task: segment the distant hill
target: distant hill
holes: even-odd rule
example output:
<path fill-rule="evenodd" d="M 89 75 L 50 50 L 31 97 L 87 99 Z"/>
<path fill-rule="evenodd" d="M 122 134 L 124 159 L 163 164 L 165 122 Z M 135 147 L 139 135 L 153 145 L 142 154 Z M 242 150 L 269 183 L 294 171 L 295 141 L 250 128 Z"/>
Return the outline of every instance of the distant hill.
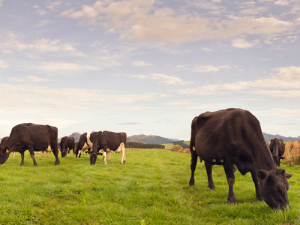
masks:
<path fill-rule="evenodd" d="M 76 132 L 72 133 L 71 135 L 68 135 L 74 137 L 76 143 L 77 142 L 78 142 L 81 135 L 80 133 Z M 58 143 L 60 143 L 60 142 L 62 138 L 63 137 L 59 138 L 58 139 Z"/>
<path fill-rule="evenodd" d="M 158 136 L 154 135 L 146 135 L 140 134 L 142 135 L 138 135 L 128 136 L 127 139 L 128 142 L 138 142 L 150 144 L 161 144 L 170 143 L 174 141 L 174 139 L 171 139 Z"/>
<path fill-rule="evenodd" d="M 278 134 L 274 135 L 263 133 L 263 135 L 266 141 L 268 142 L 272 141 L 270 140 L 276 138 L 281 138 L 284 142 L 293 141 L 300 140 L 300 136 L 296 137 L 285 137 Z"/>

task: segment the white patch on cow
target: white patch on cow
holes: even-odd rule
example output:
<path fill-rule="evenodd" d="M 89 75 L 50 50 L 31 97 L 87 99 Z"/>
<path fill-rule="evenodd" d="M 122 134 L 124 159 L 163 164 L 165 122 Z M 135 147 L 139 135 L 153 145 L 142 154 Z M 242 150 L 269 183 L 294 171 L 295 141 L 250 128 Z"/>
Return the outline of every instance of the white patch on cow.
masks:
<path fill-rule="evenodd" d="M 194 145 L 192 149 L 195 151 L 195 147 Z"/>
<path fill-rule="evenodd" d="M 215 163 L 216 161 L 216 159 L 214 159 L 211 161 Z"/>
<path fill-rule="evenodd" d="M 107 164 L 106 157 L 106 152 L 103 152 L 104 165 L 105 164 Z"/>
<path fill-rule="evenodd" d="M 222 159 L 219 161 L 222 163 L 224 163 L 224 160 Z"/>
<path fill-rule="evenodd" d="M 93 144 L 90 140 L 90 134 L 87 134 L 87 143 L 92 149 Z"/>
<path fill-rule="evenodd" d="M 50 144 L 46 150 L 47 152 L 51 152 L 52 150 Z"/>

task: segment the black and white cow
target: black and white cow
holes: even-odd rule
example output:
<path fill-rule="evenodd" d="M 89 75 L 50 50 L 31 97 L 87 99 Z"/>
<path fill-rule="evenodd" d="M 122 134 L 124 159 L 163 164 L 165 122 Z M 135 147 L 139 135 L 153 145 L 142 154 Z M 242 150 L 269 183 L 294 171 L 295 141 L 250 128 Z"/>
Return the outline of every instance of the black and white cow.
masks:
<path fill-rule="evenodd" d="M 90 151 L 92 149 L 93 145 L 93 144 L 90 139 L 90 134 L 86 133 L 83 133 L 80 137 L 77 147 L 76 152 L 76 156 L 78 159 L 81 155 L 81 152 L 86 150 Z"/>
<path fill-rule="evenodd" d="M 62 157 L 69 156 L 70 150 L 73 150 L 74 153 L 75 145 L 75 141 L 74 137 L 70 136 L 66 136 L 62 138 L 60 143 L 60 147 L 61 155 Z"/>
<path fill-rule="evenodd" d="M 191 139 L 190 143 L 191 159 L 191 177 L 189 182 L 189 186 L 193 186 L 195 182 L 194 177 L 194 172 L 196 168 L 197 160 L 199 156 L 201 161 L 204 160 L 208 179 L 208 185 L 211 189 L 215 189 L 212 177 L 212 165 L 223 165 L 226 174 L 229 187 L 228 201 L 232 204 L 237 204 L 233 190 L 233 186 L 235 181 L 234 170 L 234 164 L 243 176 L 250 171 L 256 190 L 256 195 L 259 200 L 263 200 L 272 208 L 278 208 L 283 209 L 289 205 L 287 193 L 289 186 L 287 179 L 292 176 L 286 173 L 284 169 L 278 169 L 273 160 L 270 152 L 265 142 L 261 129 L 259 121 L 248 111 L 240 109 L 229 109 L 213 112 L 206 112 L 193 119 L 191 127 Z"/>
<path fill-rule="evenodd" d="M 90 150 L 91 155 L 90 160 L 90 164 L 93 165 L 96 163 L 97 155 L 102 154 L 98 152 L 102 150 L 100 149 L 103 149 L 103 154 L 104 164 L 107 164 L 106 157 L 106 153 L 110 151 L 112 151 L 118 153 L 122 153 L 121 164 L 122 164 L 126 162 L 126 153 L 125 146 L 127 137 L 126 133 L 120 132 L 122 133 L 118 133 L 107 131 L 103 131 L 98 132 L 94 132 L 90 134 L 90 139 L 93 144 L 93 147 L 91 152 Z"/>
<path fill-rule="evenodd" d="M 23 124 L 19 124 L 12 128 L 10 135 L 5 145 L 0 147 L 0 164 L 5 163 L 8 158 L 10 153 L 16 151 L 20 152 L 22 157 L 21 166 L 24 165 L 24 152 L 28 149 L 33 160 L 35 166 L 37 166 L 34 151 L 41 151 L 47 149 L 52 149 L 54 155 L 56 159 L 55 165 L 61 164 L 58 158 L 58 153 L 57 140 L 58 130 L 56 127 L 47 125 L 41 125 L 29 123 L 25 123 Z"/>

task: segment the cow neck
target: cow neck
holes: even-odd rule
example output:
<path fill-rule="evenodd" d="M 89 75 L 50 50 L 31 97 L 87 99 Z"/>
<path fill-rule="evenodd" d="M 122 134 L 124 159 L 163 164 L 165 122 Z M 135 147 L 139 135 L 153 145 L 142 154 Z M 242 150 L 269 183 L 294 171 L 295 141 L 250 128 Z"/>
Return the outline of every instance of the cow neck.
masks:
<path fill-rule="evenodd" d="M 259 153 L 255 155 L 254 160 L 256 165 L 255 166 L 256 169 L 259 170 L 271 170 L 275 168 L 277 168 L 274 162 L 271 154 L 267 146 L 262 146 L 255 148 L 258 150 L 255 152 Z"/>

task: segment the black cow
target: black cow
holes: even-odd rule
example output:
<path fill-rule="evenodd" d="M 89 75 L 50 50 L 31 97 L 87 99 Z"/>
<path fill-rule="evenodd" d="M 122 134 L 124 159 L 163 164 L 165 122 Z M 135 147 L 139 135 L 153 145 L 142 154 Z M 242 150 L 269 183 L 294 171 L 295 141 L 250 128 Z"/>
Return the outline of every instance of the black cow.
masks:
<path fill-rule="evenodd" d="M 125 163 L 126 161 L 126 155 L 125 146 L 127 137 L 126 133 L 116 133 L 108 131 L 103 131 L 98 132 L 95 132 L 91 133 L 90 138 L 91 142 L 93 143 L 93 147 L 91 152 L 90 163 L 92 165 L 94 165 L 96 161 L 98 155 L 102 153 L 99 153 L 99 150 L 103 149 L 103 151 L 104 163 L 107 164 L 106 159 L 106 153 L 110 151 L 113 151 L 117 153 L 122 153 L 121 164 Z"/>
<path fill-rule="evenodd" d="M 9 137 L 5 136 L 7 137 L 3 137 L 1 140 L 0 146 L 5 147 L 5 143 L 6 144 Z"/>
<path fill-rule="evenodd" d="M 287 193 L 289 186 L 287 178 L 291 177 L 291 174 L 286 174 L 284 169 L 278 169 L 275 164 L 268 148 L 264 140 L 259 121 L 250 112 L 240 109 L 228 109 L 214 112 L 206 112 L 193 119 L 191 127 L 191 139 L 190 143 L 191 159 L 191 177 L 189 183 L 190 187 L 194 185 L 194 172 L 196 168 L 198 155 L 201 161 L 204 160 L 208 178 L 208 185 L 211 189 L 215 189 L 212 177 L 212 164 L 223 165 L 226 174 L 229 187 L 228 201 L 232 204 L 237 204 L 233 190 L 233 186 L 235 181 L 234 172 L 234 164 L 243 176 L 250 171 L 256 190 L 256 195 L 259 200 L 263 200 L 272 208 L 278 208 L 283 209 L 289 205 Z"/>
<path fill-rule="evenodd" d="M 76 153 L 76 157 L 80 158 L 79 157 L 81 156 L 81 152 L 87 149 L 88 149 L 89 152 L 92 149 L 93 145 L 93 144 L 90 140 L 90 134 L 86 133 L 83 133 L 80 137 L 79 141 L 77 145 Z"/>
<path fill-rule="evenodd" d="M 60 143 L 60 147 L 61 155 L 62 157 L 69 156 L 70 150 L 73 150 L 74 153 L 75 145 L 75 141 L 74 137 L 70 136 L 66 136 L 62 138 Z"/>
<path fill-rule="evenodd" d="M 282 139 L 278 138 L 275 138 L 271 140 L 269 148 L 272 154 L 274 162 L 275 162 L 276 166 L 280 166 L 280 159 L 283 159 L 282 155 L 284 154 L 285 150 L 285 145 Z"/>
<path fill-rule="evenodd" d="M 25 123 L 23 124 L 19 124 L 12 128 L 10 135 L 4 147 L 0 146 L 0 164 L 3 164 L 8 158 L 10 153 L 16 151 L 20 152 L 22 157 L 21 166 L 24 165 L 24 152 L 28 149 L 33 160 L 35 166 L 37 166 L 34 151 L 39 151 L 51 148 L 56 158 L 55 165 L 61 164 L 58 158 L 57 136 L 58 130 L 56 127 L 47 125 L 41 125 L 29 123 Z"/>

